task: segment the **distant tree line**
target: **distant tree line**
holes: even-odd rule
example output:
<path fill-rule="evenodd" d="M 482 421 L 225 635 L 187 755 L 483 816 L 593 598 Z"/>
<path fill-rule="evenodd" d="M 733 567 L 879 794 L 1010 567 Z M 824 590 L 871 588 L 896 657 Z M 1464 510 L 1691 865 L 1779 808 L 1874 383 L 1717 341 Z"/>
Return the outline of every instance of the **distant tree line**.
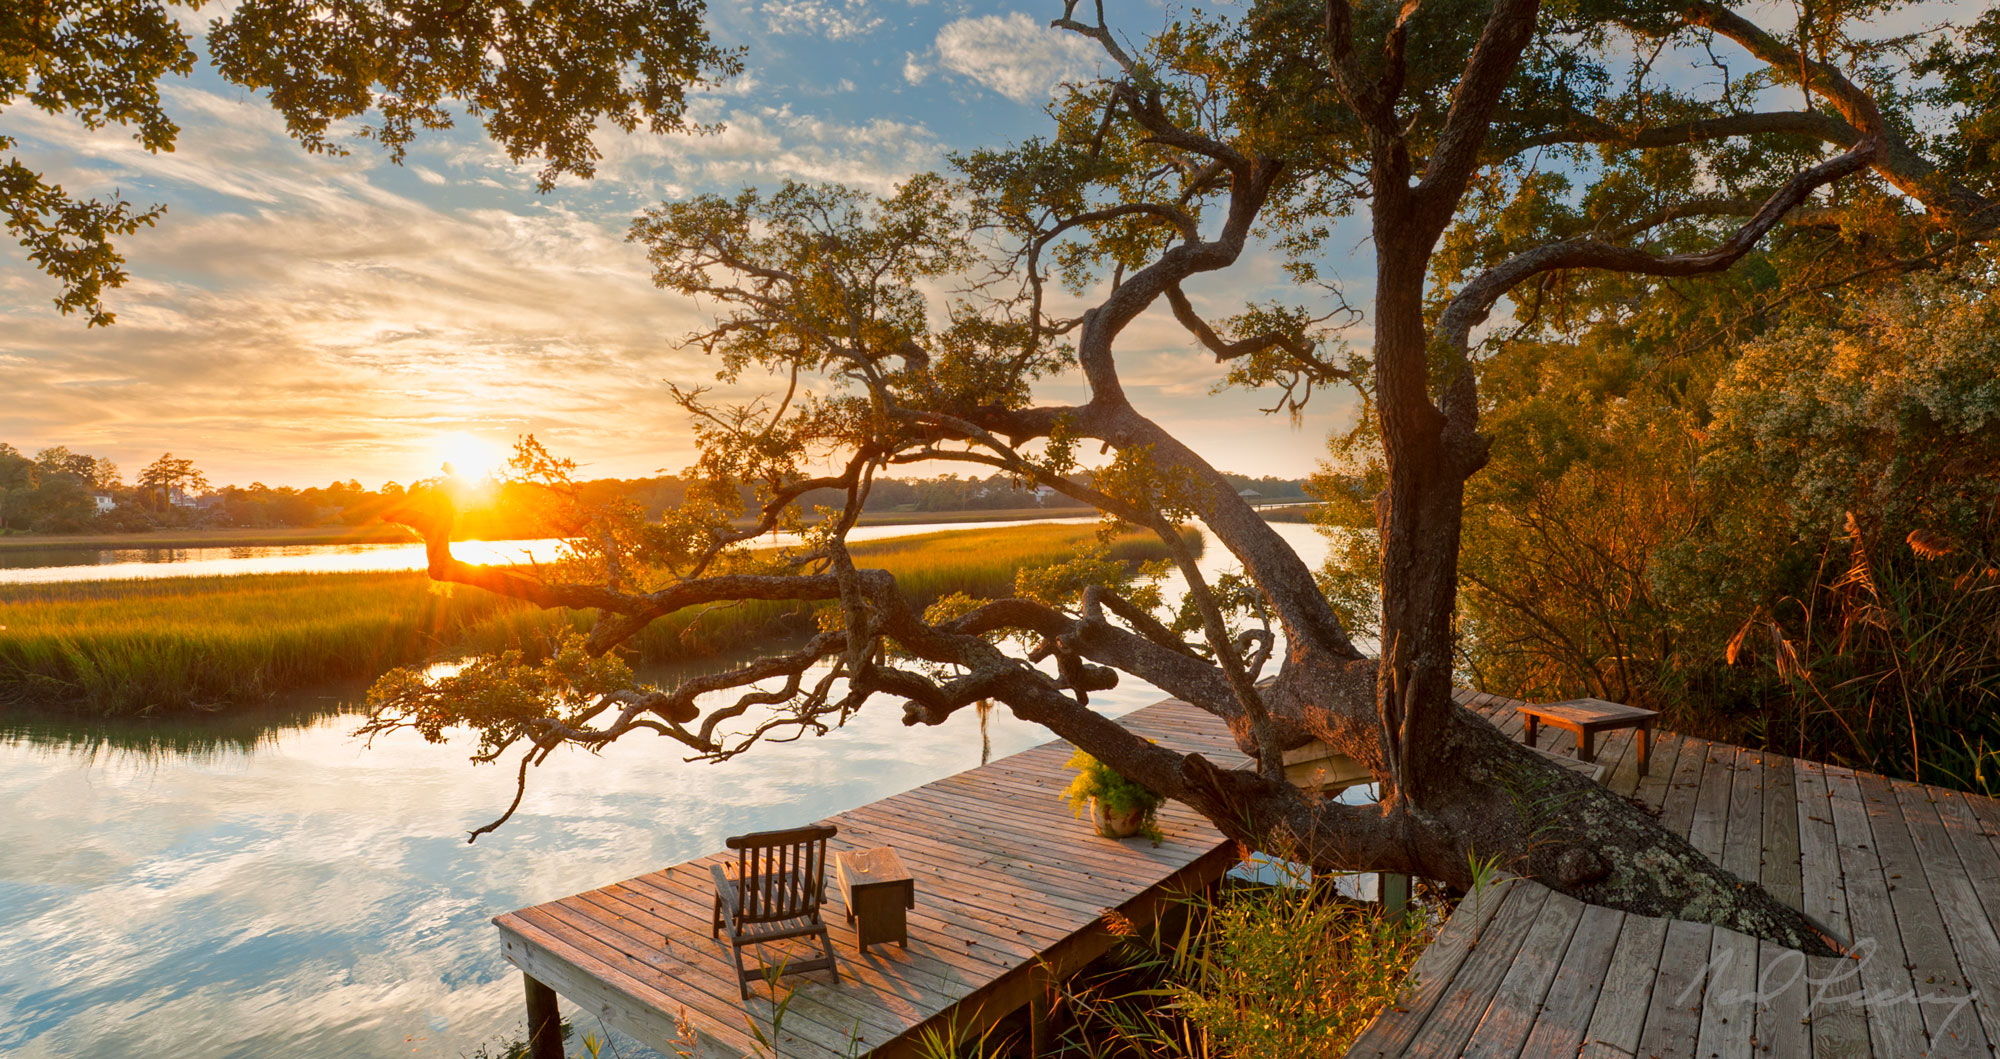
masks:
<path fill-rule="evenodd" d="M 133 532 L 159 528 L 273 528 L 359 526 L 375 521 L 404 502 L 410 487 L 444 485 L 444 479 L 428 479 L 407 486 L 391 481 L 372 491 L 353 478 L 317 487 L 251 485 L 213 487 L 192 460 L 165 453 L 126 485 L 115 462 L 55 446 L 27 455 L 0 441 L 0 533 Z M 542 486 L 519 482 L 457 483 L 459 535 L 496 540 L 573 533 L 561 511 L 623 503 L 637 505 L 653 519 L 685 502 L 688 483 L 677 475 L 634 479 L 605 478 L 578 483 L 574 505 L 551 505 Z M 1030 490 L 1005 474 L 982 477 L 948 474 L 929 478 L 883 478 L 874 483 L 864 509 L 872 513 L 994 511 L 1036 508 L 1079 513 L 1091 510 L 1057 493 Z M 1231 482 L 1260 502 L 1306 501 L 1305 480 L 1228 475 Z M 838 506 L 842 495 L 830 489 L 801 497 L 801 507 Z M 756 504 L 753 486 L 741 486 L 745 505 Z"/>

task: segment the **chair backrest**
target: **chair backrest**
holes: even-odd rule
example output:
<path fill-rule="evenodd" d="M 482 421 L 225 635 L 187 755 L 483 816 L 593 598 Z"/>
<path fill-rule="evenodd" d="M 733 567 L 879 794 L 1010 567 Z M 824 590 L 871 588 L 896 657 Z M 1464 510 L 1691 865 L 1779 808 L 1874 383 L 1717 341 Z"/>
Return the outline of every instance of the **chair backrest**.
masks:
<path fill-rule="evenodd" d="M 737 851 L 738 921 L 744 923 L 771 922 L 805 916 L 817 916 L 824 894 L 827 840 L 838 833 L 835 827 L 821 825 L 787 830 L 755 833 L 726 839 L 726 846 Z"/>

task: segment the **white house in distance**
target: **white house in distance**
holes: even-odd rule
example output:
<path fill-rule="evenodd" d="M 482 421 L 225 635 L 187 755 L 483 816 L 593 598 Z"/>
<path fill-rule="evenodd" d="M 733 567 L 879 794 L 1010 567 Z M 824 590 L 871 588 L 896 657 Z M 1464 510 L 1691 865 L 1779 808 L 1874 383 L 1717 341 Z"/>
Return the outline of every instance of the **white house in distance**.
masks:
<path fill-rule="evenodd" d="M 98 492 L 92 494 L 92 499 L 95 505 L 96 512 L 100 514 L 107 513 L 115 509 L 117 505 L 114 499 L 109 493 Z"/>
<path fill-rule="evenodd" d="M 196 499 L 187 495 L 181 487 L 175 486 L 170 489 L 168 495 L 168 502 L 172 507 L 187 508 L 194 508 L 198 506 Z"/>

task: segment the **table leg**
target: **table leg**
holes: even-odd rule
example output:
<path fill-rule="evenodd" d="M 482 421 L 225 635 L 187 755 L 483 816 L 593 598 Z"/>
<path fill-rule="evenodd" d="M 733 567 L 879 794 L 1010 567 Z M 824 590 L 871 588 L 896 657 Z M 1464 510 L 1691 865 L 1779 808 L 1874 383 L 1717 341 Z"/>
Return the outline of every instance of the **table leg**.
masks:
<path fill-rule="evenodd" d="M 1638 743 L 1638 775 L 1643 777 L 1648 775 L 1652 729 L 1651 724 L 1643 724 L 1638 727 L 1637 733 Z"/>
<path fill-rule="evenodd" d="M 1526 719 L 1525 734 L 1525 744 L 1530 747 L 1535 747 L 1540 720 L 1533 715 L 1528 715 Z"/>
<path fill-rule="evenodd" d="M 1586 728 L 1578 734 L 1578 754 L 1579 760 L 1585 763 L 1594 763 L 1594 731 Z"/>

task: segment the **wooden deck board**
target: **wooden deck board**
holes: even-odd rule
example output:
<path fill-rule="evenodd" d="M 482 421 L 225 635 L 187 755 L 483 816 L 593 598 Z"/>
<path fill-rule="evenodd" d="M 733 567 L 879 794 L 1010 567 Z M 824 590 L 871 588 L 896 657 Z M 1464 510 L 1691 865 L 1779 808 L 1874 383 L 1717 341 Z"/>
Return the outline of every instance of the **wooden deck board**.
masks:
<path fill-rule="evenodd" d="M 1894 1054 L 1899 1050 L 1915 1054 L 1929 1050 L 1921 1016 L 1905 998 L 1915 992 L 1890 899 L 1887 880 L 1857 778 L 1851 770 L 1831 767 L 1824 770 L 1831 800 L 1850 926 L 1857 953 L 1861 953 L 1859 980 L 1868 995 L 1865 1012 L 1873 1048 L 1879 1054 Z"/>
<path fill-rule="evenodd" d="M 1515 1059 L 1523 1054 L 1523 1047 L 1560 968 L 1563 957 L 1583 917 L 1585 904 L 1565 895 L 1551 892 L 1488 1007 L 1472 1032 L 1462 1055 L 1469 1059 Z"/>
<path fill-rule="evenodd" d="M 1413 1039 L 1408 1054 L 1450 1056 L 1460 1055 L 1535 926 L 1551 891 L 1537 883 L 1517 879 L 1511 883 L 1508 902 L 1482 932 L 1482 936 L 1457 971 Z"/>
<path fill-rule="evenodd" d="M 1673 919 L 1668 924 L 1637 1054 L 1670 1059 L 1695 1056 L 1704 1003 L 1704 987 L 1716 927 Z"/>
<path fill-rule="evenodd" d="M 1725 928 L 1713 931 L 1695 1055 L 1750 1055 L 1755 1031 L 1759 947 L 1757 939 Z M 1738 747 L 1731 763 L 1723 851 L 1720 859 L 1723 867 L 1747 881 L 1757 881 L 1761 873 L 1764 834 L 1763 767 L 1762 754 Z"/>
<path fill-rule="evenodd" d="M 1667 920 L 1635 915 L 1623 915 L 1611 958 L 1604 970 L 1598 999 L 1582 1037 L 1583 1047 L 1595 1049 L 1607 1055 L 1634 1055 L 1637 1051 L 1665 937 Z M 1669 734 L 1656 745 L 1651 774 L 1638 784 L 1636 796 L 1656 811 L 1663 811 L 1663 824 L 1685 831 L 1685 822 L 1664 814 L 1669 794 L 1677 790 L 1673 780 L 1685 768 L 1699 769 L 1700 761 L 1694 754 L 1683 757 L 1679 751 L 1692 742 Z M 1684 795 L 1688 814 L 1692 811 L 1692 792 Z M 1614 999 L 1611 1003 L 1602 1002 L 1605 995 Z"/>
<path fill-rule="evenodd" d="M 1966 974 L 1948 937 L 1935 886 L 1930 882 L 1924 861 L 1917 854 L 1911 814 L 1886 779 L 1869 773 L 1857 776 L 1875 841 L 1887 878 L 1887 889 L 1916 997 L 1961 997 L 1967 994 Z M 1976 1019 L 1937 1004 L 1923 1003 L 1917 1005 L 1932 1043 L 1931 1054 L 1940 1057 L 1985 1056 L 1989 1051 L 1985 1033 Z M 1951 869 L 1947 861 L 1932 861 L 1930 867 L 1942 875 Z"/>
<path fill-rule="evenodd" d="M 1795 760 L 1793 771 L 1799 806 L 1803 910 L 1836 933 L 1843 942 L 1852 943 L 1853 933 L 1848 913 L 1830 790 L 1822 764 Z M 1871 1051 L 1865 1011 L 1855 997 L 1860 989 L 1858 962 L 1818 957 L 1806 961 L 1803 973 L 1810 978 L 1806 1009 L 1812 1053 L 1815 1059 L 1843 1059 L 1868 1056 Z"/>
<path fill-rule="evenodd" d="M 1577 926 L 1526 1040 L 1518 1054 L 1526 1058 L 1557 1055 L 1574 1055 L 1581 1047 L 1603 993 L 1607 972 L 1624 933 L 1625 914 L 1597 905 L 1583 905 Z"/>
<path fill-rule="evenodd" d="M 1919 861 L 1926 866 L 1927 881 L 1950 939 L 1950 949 L 1958 957 L 1965 981 L 1956 989 L 1929 983 L 1931 993 L 1941 998 L 1964 997 L 1964 1007 L 1955 1010 L 1944 1008 L 1946 1032 L 1957 1033 L 1959 1019 L 1976 1020 L 1988 1041 L 2000 1040 L 2000 971 L 2000 937 L 1988 917 L 1979 890 L 1994 890 L 1993 881 L 2000 881 L 2000 866 L 1985 858 L 1976 860 L 1977 869 L 1964 861 L 1936 804 L 1951 799 L 1934 797 L 1921 785 L 1898 783 L 1893 785 L 1911 832 Z M 1974 879 L 1989 880 L 1986 887 L 1975 886 Z"/>
<path fill-rule="evenodd" d="M 1810 1002 L 1803 957 L 1795 950 L 1762 941 L 1757 943 L 1756 1005 L 1752 1041 L 1755 1054 L 1804 1057 L 1811 1054 L 1810 1030 L 1806 1020 Z M 1804 903 L 1798 794 L 1791 759 L 1775 753 L 1758 754 L 1763 813 L 1762 839 L 1759 857 L 1759 882 L 1778 899 L 1795 908 L 1805 910 Z"/>
<path fill-rule="evenodd" d="M 1487 941 L 1487 931 L 1496 915 L 1515 897 L 1516 880 L 1504 878 L 1492 882 L 1461 900 L 1458 909 L 1414 963 L 1409 977 L 1414 984 L 1398 1002 L 1378 1013 L 1352 1045 L 1347 1055 L 1357 1058 L 1404 1055 L 1423 1022 L 1442 998 L 1470 953 Z"/>

